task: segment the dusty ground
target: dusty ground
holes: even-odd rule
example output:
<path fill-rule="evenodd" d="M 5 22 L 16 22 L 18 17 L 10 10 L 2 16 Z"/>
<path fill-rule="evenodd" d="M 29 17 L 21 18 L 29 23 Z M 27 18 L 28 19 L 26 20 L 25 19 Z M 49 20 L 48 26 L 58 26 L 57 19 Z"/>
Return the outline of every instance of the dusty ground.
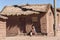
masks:
<path fill-rule="evenodd" d="M 52 36 L 31 36 L 33 37 L 27 36 L 20 36 L 8 37 L 0 37 L 0 40 L 60 40 L 60 33 L 56 33 L 58 34 L 54 37 L 55 36 L 50 37 Z"/>
<path fill-rule="evenodd" d="M 31 36 L 33 37 L 27 36 L 19 36 L 15 37 L 8 37 L 0 38 L 0 40 L 60 40 L 60 37 L 56 37 L 58 36 L 54 37 L 53 37 L 41 36 Z"/>

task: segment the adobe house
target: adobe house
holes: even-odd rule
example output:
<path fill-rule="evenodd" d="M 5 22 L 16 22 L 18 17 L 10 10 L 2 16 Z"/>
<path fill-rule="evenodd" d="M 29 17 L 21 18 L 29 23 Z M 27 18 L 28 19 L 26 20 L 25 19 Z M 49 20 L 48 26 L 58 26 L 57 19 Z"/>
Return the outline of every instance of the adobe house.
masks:
<path fill-rule="evenodd" d="M 60 31 L 60 8 L 57 8 L 57 31 Z"/>
<path fill-rule="evenodd" d="M 5 37 L 6 35 L 6 21 L 7 17 L 0 15 L 0 37 Z"/>
<path fill-rule="evenodd" d="M 32 28 L 32 24 L 33 24 L 37 33 L 37 34 L 41 34 L 51 36 L 55 35 L 54 34 L 53 26 L 54 22 L 54 18 L 53 20 L 54 16 L 53 18 L 53 12 L 52 5 L 48 4 L 30 4 L 32 5 L 27 4 L 25 5 L 17 5 L 9 6 L 5 6 L 1 12 L 0 15 L 4 17 L 1 17 L 0 20 L 0 25 L 2 21 L 2 24 L 3 25 L 5 25 L 1 27 L 4 27 L 5 30 L 4 30 L 6 34 L 6 36 L 12 36 L 19 35 L 22 34 L 20 35 L 26 34 L 30 32 Z M 3 21 L 1 20 L 5 20 Z"/>

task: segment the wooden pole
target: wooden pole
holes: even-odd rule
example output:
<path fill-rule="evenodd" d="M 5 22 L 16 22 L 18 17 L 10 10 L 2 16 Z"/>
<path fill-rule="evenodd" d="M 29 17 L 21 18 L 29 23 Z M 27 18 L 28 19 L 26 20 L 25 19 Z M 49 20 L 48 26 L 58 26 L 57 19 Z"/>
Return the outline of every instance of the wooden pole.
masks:
<path fill-rule="evenodd" d="M 56 35 L 56 31 L 57 23 L 57 18 L 56 7 L 56 0 L 54 0 L 54 37 Z"/>

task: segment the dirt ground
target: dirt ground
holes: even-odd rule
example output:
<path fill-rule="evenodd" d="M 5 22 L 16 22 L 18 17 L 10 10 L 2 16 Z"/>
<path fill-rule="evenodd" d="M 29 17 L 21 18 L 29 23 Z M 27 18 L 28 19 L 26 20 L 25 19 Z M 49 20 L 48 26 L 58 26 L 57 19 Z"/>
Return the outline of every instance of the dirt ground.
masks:
<path fill-rule="evenodd" d="M 59 34 L 58 32 L 56 36 L 30 36 L 32 37 L 28 36 L 20 36 L 16 35 L 18 36 L 8 37 L 0 37 L 0 40 L 60 40 L 60 31 Z"/>
<path fill-rule="evenodd" d="M 60 37 L 49 37 L 43 36 L 45 37 L 41 36 L 31 36 L 33 37 L 26 36 L 23 36 L 19 37 L 7 37 L 2 39 L 2 37 L 0 40 L 60 40 Z"/>

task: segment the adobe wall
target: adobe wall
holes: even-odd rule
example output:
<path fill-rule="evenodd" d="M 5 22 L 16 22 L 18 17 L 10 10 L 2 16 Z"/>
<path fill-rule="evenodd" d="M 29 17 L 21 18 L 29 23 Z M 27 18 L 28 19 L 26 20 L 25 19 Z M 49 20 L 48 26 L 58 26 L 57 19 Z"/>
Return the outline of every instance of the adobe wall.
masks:
<path fill-rule="evenodd" d="M 41 28 L 41 33 L 46 34 L 47 32 L 47 22 L 46 17 L 46 13 L 41 13 L 40 18 L 41 16 L 40 20 Z"/>
<path fill-rule="evenodd" d="M 54 36 L 54 31 L 53 27 L 54 21 L 53 13 L 52 12 L 50 8 L 46 15 L 47 19 L 47 30 L 48 36 Z"/>
<path fill-rule="evenodd" d="M 60 31 L 60 12 L 57 11 L 57 31 Z"/>
<path fill-rule="evenodd" d="M 0 37 L 5 37 L 6 35 L 6 21 L 5 23 L 4 19 L 0 19 Z"/>
<path fill-rule="evenodd" d="M 60 12 L 58 10 L 57 13 L 57 22 L 56 33 L 57 36 L 60 36 Z"/>

